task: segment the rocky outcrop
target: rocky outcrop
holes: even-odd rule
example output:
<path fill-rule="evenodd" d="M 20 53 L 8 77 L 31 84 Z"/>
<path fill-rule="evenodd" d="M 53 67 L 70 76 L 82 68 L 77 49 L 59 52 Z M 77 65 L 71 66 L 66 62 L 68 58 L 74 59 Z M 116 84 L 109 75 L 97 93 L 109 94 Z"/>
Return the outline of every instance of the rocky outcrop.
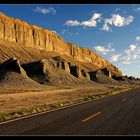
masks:
<path fill-rule="evenodd" d="M 64 60 L 64 59 L 59 56 L 54 57 L 53 58 L 56 62 L 56 67 L 64 70 L 68 73 L 70 73 L 69 63 Z"/>
<path fill-rule="evenodd" d="M 47 73 L 45 73 L 43 62 L 42 64 L 41 61 L 37 61 L 35 62 L 28 63 L 26 64 L 22 64 L 22 66 L 26 72 L 29 77 L 35 81 L 41 84 L 44 84 L 49 81 Z"/>
<path fill-rule="evenodd" d="M 89 80 L 90 80 L 90 78 L 88 72 L 86 72 L 86 70 L 81 68 L 80 66 L 73 64 L 72 63 L 65 60 L 59 56 L 53 57 L 54 61 L 55 59 L 56 64 L 55 64 L 57 68 L 65 70 L 65 72 L 69 73 L 70 74 L 71 74 L 77 78 L 81 78 L 79 79 L 84 78 L 85 78 Z"/>
<path fill-rule="evenodd" d="M 20 73 L 25 76 L 27 76 L 25 71 L 24 70 L 20 65 L 19 60 L 13 57 L 14 58 L 9 59 L 1 64 L 0 67 L 0 74 L 3 75 L 5 74 L 3 73 L 11 72 L 15 72 Z"/>
<path fill-rule="evenodd" d="M 105 84 L 114 84 L 118 82 L 110 77 L 111 76 L 108 70 L 106 69 L 101 69 L 96 71 L 91 72 L 93 71 L 89 72 L 90 78 L 90 80 L 100 83 Z"/>
<path fill-rule="evenodd" d="M 110 70 L 106 68 L 101 69 L 102 72 L 109 77 L 112 78 L 112 74 Z"/>
<path fill-rule="evenodd" d="M 52 85 L 50 86 L 54 85 L 56 86 L 71 85 L 83 84 L 85 83 L 81 81 L 77 78 L 72 75 L 62 68 L 61 67 L 57 67 L 58 62 L 52 58 L 50 59 L 43 59 L 38 61 L 22 64 L 23 69 L 24 69 L 29 77 L 35 81 L 41 84 L 48 85 Z"/>
<path fill-rule="evenodd" d="M 0 13 L 0 38 L 3 39 L 7 40 L 11 42 L 16 42 L 25 46 L 47 51 L 56 52 L 62 55 L 66 55 L 72 58 L 77 61 L 94 64 L 95 65 L 99 67 L 99 68 L 106 67 L 113 71 L 119 75 L 123 75 L 122 74 L 117 67 L 114 66 L 110 63 L 98 55 L 94 52 L 89 49 L 85 48 L 81 48 L 74 44 L 69 43 L 64 41 L 62 38 L 52 31 L 38 27 L 34 25 L 31 25 L 26 22 L 22 21 L 19 19 L 15 19 L 7 16 L 2 13 Z"/>
<path fill-rule="evenodd" d="M 119 76 L 113 75 L 112 78 L 118 81 L 126 81 L 126 78 L 123 76 Z"/>
<path fill-rule="evenodd" d="M 15 58 L 12 58 L 5 61 L 1 64 L 0 65 L 0 89 L 2 85 L 3 86 L 9 88 L 7 89 L 16 90 L 18 89 L 23 90 L 24 88 L 24 92 L 26 90 L 36 90 L 36 88 L 41 88 L 39 84 L 28 77 L 25 71 L 21 66 L 19 60 Z"/>

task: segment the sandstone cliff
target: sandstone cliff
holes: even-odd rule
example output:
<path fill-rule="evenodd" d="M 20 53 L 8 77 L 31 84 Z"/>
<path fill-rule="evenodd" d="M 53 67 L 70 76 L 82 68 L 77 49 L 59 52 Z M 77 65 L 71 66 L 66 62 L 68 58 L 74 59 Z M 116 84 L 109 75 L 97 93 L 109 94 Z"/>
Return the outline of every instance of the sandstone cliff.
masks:
<path fill-rule="evenodd" d="M 31 25 L 26 22 L 22 21 L 19 19 L 15 19 L 7 16 L 2 13 L 0 13 L 0 38 L 12 42 L 16 42 L 25 46 L 35 48 L 52 52 L 56 52 L 62 55 L 65 55 L 73 58 L 74 60 L 87 63 L 92 63 L 100 68 L 104 67 L 108 67 L 111 70 L 121 75 L 121 73 L 118 68 L 114 66 L 110 63 L 98 55 L 94 52 L 89 49 L 85 48 L 81 48 L 75 45 L 64 41 L 62 38 L 52 31 L 38 27 L 34 25 Z"/>

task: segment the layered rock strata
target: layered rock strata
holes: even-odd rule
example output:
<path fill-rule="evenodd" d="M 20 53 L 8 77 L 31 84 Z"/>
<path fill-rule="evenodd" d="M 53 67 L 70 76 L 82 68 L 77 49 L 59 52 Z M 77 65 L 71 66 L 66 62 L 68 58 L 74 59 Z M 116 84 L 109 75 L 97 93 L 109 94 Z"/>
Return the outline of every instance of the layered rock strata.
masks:
<path fill-rule="evenodd" d="M 81 48 L 74 44 L 66 42 L 59 36 L 54 32 L 46 29 L 41 28 L 35 25 L 31 25 L 26 22 L 19 19 L 12 18 L 7 16 L 2 13 L 0 13 L 0 38 L 3 39 L 7 40 L 11 42 L 16 42 L 20 44 L 24 45 L 28 47 L 36 48 L 40 50 L 43 50 L 52 52 L 56 52 L 62 55 L 64 55 L 68 56 L 72 58 L 76 61 L 94 64 L 100 68 L 102 68 L 106 67 L 115 72 L 119 75 L 122 75 L 121 71 L 116 67 L 98 55 L 94 52 L 89 49 L 85 48 Z"/>

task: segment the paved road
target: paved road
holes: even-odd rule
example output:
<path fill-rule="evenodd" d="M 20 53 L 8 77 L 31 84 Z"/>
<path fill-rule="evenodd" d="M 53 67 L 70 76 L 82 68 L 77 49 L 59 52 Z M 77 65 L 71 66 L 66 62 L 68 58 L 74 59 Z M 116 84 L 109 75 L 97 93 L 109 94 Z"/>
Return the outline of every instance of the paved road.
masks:
<path fill-rule="evenodd" d="M 98 100 L 86 103 L 72 107 L 59 110 L 52 112 L 46 113 L 16 121 L 3 124 L 0 125 L 0 135 L 140 135 L 140 88 L 136 89 L 119 94 L 108 97 Z"/>

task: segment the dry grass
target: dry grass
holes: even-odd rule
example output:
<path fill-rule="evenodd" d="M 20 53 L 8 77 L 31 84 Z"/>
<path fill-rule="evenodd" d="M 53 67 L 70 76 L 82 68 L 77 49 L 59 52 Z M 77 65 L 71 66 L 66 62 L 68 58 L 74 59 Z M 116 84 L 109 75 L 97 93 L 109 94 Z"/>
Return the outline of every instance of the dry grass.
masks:
<path fill-rule="evenodd" d="M 105 93 L 107 93 L 113 91 L 114 89 L 113 87 L 97 86 L 99 87 L 94 86 L 90 87 L 89 86 L 85 87 L 80 87 L 68 89 L 60 89 L 47 91 L 39 92 L 29 92 L 18 94 L 20 93 L 8 94 L 0 94 L 0 114 L 4 114 L 16 111 L 23 110 L 31 108 L 36 108 L 43 105 L 48 106 L 54 104 L 62 103 L 67 102 L 72 102 L 72 101 L 84 99 L 86 96 L 95 95 L 99 95 L 99 96 Z M 115 90 L 120 88 L 124 89 L 124 87 L 117 87 L 119 88 L 115 88 Z"/>
<path fill-rule="evenodd" d="M 19 110 L 31 108 L 36 107 L 43 105 L 47 105 L 54 104 L 60 102 L 64 102 L 71 101 L 84 98 L 87 95 L 91 93 L 99 93 L 104 92 L 109 90 L 109 88 L 105 87 L 76 87 L 78 88 L 70 89 L 60 89 L 51 91 L 35 92 L 29 92 L 18 94 L 20 93 L 8 94 L 0 94 L 0 114 L 7 113 Z"/>
<path fill-rule="evenodd" d="M 71 104 L 77 103 L 82 101 L 86 101 L 93 100 L 109 96 L 109 95 L 118 94 L 118 93 L 126 91 L 130 89 L 138 87 L 138 86 L 128 86 L 117 87 L 111 86 L 110 87 L 104 86 L 97 87 L 95 86 L 91 87 L 87 86 L 88 87 L 80 87 L 68 89 L 59 89 L 50 91 L 36 92 L 29 92 L 18 94 L 20 93 L 8 94 L 0 94 L 0 121 L 4 121 L 9 119 L 18 118 L 20 117 L 29 115 L 45 111 L 58 108 L 61 107 Z"/>

